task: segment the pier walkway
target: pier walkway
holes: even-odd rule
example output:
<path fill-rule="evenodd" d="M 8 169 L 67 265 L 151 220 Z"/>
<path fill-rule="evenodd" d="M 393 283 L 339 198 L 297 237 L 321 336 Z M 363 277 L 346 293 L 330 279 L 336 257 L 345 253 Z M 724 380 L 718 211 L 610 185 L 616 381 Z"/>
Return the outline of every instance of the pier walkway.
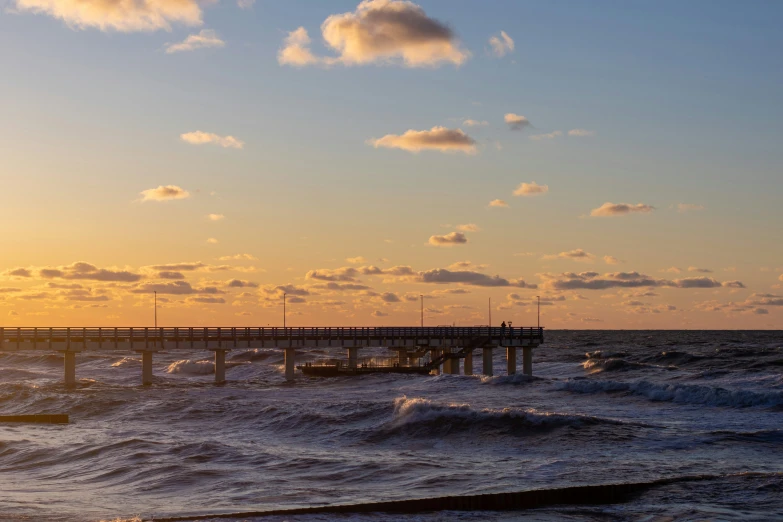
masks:
<path fill-rule="evenodd" d="M 142 384 L 152 384 L 152 358 L 154 353 L 164 350 L 195 349 L 215 351 L 215 382 L 225 382 L 225 353 L 231 349 L 276 348 L 284 350 L 286 380 L 294 379 L 296 348 L 323 348 L 346 349 L 348 353 L 348 365 L 357 365 L 359 348 L 386 347 L 397 352 L 401 361 L 407 361 L 419 354 L 429 351 L 431 360 L 442 361 L 444 373 L 459 373 L 459 361 L 464 358 L 464 372 L 472 375 L 472 356 L 475 349 L 483 349 L 484 374 L 492 376 L 492 349 L 505 347 L 509 375 L 516 372 L 516 349 L 523 350 L 523 372 L 532 376 L 532 349 L 544 342 L 543 328 L 537 327 L 443 327 L 158 327 L 74 327 L 0 328 L 0 352 L 35 350 L 57 351 L 64 354 L 65 384 L 75 384 L 75 355 L 81 351 L 100 350 L 133 351 L 142 354 Z"/>

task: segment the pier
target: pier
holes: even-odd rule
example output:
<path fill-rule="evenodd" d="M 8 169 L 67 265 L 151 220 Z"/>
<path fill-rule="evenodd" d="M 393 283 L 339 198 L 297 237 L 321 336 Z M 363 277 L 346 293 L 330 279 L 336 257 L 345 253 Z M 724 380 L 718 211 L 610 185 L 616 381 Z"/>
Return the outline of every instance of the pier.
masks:
<path fill-rule="evenodd" d="M 473 374 L 473 351 L 481 349 L 484 375 L 493 376 L 493 354 L 495 349 L 505 349 L 508 375 L 516 373 L 517 350 L 522 349 L 523 373 L 532 376 L 532 350 L 544 342 L 543 327 L 494 327 L 478 326 L 474 327 L 185 327 L 100 327 L 0 328 L 0 352 L 13 352 L 35 350 L 55 351 L 64 354 L 64 383 L 70 386 L 76 384 L 76 356 L 85 351 L 108 350 L 136 352 L 142 356 L 142 385 L 151 385 L 153 379 L 152 364 L 154 354 L 164 350 L 197 349 L 214 351 L 215 383 L 225 383 L 225 353 L 233 349 L 276 348 L 284 352 L 285 360 L 285 379 L 294 380 L 296 349 L 330 348 L 347 351 L 347 367 L 356 369 L 359 364 L 359 351 L 363 348 L 385 347 L 397 352 L 399 364 L 421 366 L 420 359 L 426 355 L 432 373 L 460 374 L 460 359 L 466 375 Z"/>

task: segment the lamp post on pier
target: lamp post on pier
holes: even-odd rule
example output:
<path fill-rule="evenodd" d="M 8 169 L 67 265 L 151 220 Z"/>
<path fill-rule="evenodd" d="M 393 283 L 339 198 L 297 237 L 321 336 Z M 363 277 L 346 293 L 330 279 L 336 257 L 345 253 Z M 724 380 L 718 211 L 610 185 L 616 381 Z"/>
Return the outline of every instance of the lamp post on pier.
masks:
<path fill-rule="evenodd" d="M 421 315 L 420 322 L 422 329 L 424 326 L 424 298 L 423 294 L 420 294 L 421 308 L 420 317 Z"/>
<path fill-rule="evenodd" d="M 283 298 L 283 322 L 284 330 L 286 327 L 286 295 L 287 295 L 284 291 Z"/>

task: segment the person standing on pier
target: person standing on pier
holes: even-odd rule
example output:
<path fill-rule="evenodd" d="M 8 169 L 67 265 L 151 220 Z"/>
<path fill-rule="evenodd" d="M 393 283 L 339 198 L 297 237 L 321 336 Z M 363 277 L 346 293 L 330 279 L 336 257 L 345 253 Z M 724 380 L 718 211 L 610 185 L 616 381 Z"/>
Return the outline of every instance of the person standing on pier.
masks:
<path fill-rule="evenodd" d="M 505 321 L 503 321 L 500 326 L 501 326 L 501 341 L 505 337 L 506 325 Z"/>

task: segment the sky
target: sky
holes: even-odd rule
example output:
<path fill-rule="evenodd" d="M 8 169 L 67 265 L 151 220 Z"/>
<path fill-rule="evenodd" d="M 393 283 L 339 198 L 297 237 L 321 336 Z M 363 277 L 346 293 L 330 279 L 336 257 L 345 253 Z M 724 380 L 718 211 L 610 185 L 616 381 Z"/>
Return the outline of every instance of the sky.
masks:
<path fill-rule="evenodd" d="M 283 293 L 288 326 L 419 325 L 422 295 L 427 325 L 487 325 L 491 309 L 493 324 L 536 325 L 539 298 L 542 326 L 560 329 L 780 329 L 783 322 L 783 88 L 783 4 L 771 1 L 521 1 L 415 0 L 318 1 L 226 0 L 0 0 L 0 233 L 0 326 L 152 326 L 155 291 L 160 326 L 275 326 L 283 324 Z"/>

